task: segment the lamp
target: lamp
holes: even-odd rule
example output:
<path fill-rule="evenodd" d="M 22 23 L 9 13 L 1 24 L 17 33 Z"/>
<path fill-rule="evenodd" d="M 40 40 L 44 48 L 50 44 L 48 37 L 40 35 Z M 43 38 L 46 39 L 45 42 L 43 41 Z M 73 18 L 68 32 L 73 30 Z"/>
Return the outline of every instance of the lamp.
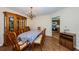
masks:
<path fill-rule="evenodd" d="M 28 12 L 27 16 L 32 20 L 34 16 L 33 13 L 33 7 L 30 7 L 29 11 Z"/>

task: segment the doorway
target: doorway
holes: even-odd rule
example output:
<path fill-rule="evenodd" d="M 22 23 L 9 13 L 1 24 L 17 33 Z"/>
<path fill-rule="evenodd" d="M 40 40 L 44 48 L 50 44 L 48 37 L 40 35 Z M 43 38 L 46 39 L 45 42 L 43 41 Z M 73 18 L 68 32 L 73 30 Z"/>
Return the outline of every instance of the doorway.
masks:
<path fill-rule="evenodd" d="M 59 40 L 60 27 L 60 17 L 58 15 L 57 17 L 53 17 L 52 20 L 52 36 L 57 39 Z"/>

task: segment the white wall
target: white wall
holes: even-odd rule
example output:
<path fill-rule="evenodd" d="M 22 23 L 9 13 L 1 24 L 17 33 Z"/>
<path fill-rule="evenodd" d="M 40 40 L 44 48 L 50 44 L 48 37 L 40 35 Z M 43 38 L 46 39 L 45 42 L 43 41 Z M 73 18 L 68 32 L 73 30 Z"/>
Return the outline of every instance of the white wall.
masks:
<path fill-rule="evenodd" d="M 51 25 L 52 27 L 51 17 L 50 16 L 52 15 L 41 15 L 43 16 L 38 16 L 36 17 L 32 20 L 29 19 L 29 23 L 30 22 L 28 25 L 33 29 L 34 29 L 40 26 L 40 27 L 45 28 L 46 28 L 46 35 L 51 36 L 52 34 L 52 32 L 51 27 L 52 29 Z"/>
<path fill-rule="evenodd" d="M 4 42 L 4 16 L 3 12 L 6 11 L 14 13 L 21 15 L 23 15 L 19 13 L 6 8 L 4 8 L 0 7 L 0 46 L 2 46 Z M 25 16 L 24 14 L 23 16 Z"/>
<path fill-rule="evenodd" d="M 32 29 L 33 24 L 33 20 L 32 20 L 28 18 L 27 19 L 27 26 L 31 27 Z"/>
<path fill-rule="evenodd" d="M 44 27 L 46 27 L 47 31 L 46 29 L 46 35 L 51 36 L 52 36 L 52 30 L 51 32 L 52 26 L 51 28 L 52 24 L 51 22 L 52 18 L 52 17 L 59 16 L 60 16 L 60 21 L 61 19 L 60 24 L 60 31 L 63 32 L 66 26 L 68 30 L 69 28 L 69 32 L 74 33 L 76 33 L 76 48 L 79 49 L 79 8 L 78 7 L 76 8 L 72 7 L 74 8 L 69 7 L 71 8 L 64 8 L 60 10 L 55 12 L 56 13 L 52 13 L 48 15 L 44 15 L 38 16 L 32 20 L 29 20 L 30 24 L 29 22 L 28 24 L 30 27 L 35 28 L 39 26 Z"/>

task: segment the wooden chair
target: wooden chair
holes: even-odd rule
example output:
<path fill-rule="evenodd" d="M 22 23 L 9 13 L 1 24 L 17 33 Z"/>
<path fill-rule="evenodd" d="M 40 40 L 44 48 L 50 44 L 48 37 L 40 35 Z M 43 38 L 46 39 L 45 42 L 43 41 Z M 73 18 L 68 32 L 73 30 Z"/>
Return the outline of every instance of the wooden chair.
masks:
<path fill-rule="evenodd" d="M 34 49 L 35 45 L 39 45 L 42 52 L 42 47 L 44 43 L 45 39 L 45 33 L 46 29 L 45 28 L 43 32 L 42 30 L 42 33 L 38 36 L 36 40 L 34 40 L 32 45 L 32 49 Z"/>
<path fill-rule="evenodd" d="M 26 31 L 30 31 L 30 27 L 28 25 L 26 28 Z"/>
<path fill-rule="evenodd" d="M 41 30 L 41 27 L 37 27 L 37 30 Z"/>
<path fill-rule="evenodd" d="M 18 41 L 16 38 L 16 33 L 14 32 L 9 32 L 7 35 L 12 46 L 14 50 L 20 51 L 23 50 L 29 46 L 29 43 L 27 42 Z"/>
<path fill-rule="evenodd" d="M 23 29 L 20 29 L 20 33 L 23 33 Z"/>

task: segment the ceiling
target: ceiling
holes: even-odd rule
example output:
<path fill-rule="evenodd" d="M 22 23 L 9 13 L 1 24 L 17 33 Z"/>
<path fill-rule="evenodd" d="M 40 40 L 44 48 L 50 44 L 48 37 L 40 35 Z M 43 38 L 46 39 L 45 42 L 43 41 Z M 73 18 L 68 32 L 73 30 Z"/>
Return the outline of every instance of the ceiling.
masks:
<path fill-rule="evenodd" d="M 32 11 L 34 16 L 35 14 L 36 16 L 40 15 L 44 15 L 56 12 L 58 10 L 62 9 L 64 7 L 33 7 Z M 10 9 L 18 12 L 22 14 L 27 15 L 29 10 L 29 7 L 7 7 Z"/>

